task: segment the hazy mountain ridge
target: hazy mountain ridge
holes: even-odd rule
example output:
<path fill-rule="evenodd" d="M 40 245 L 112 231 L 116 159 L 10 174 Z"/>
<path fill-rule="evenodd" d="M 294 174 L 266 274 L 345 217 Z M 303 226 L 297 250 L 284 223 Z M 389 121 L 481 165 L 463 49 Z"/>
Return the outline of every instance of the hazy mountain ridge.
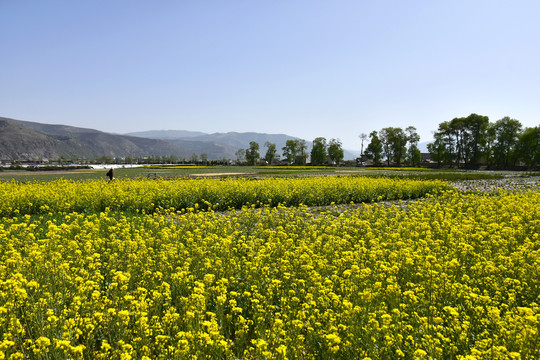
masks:
<path fill-rule="evenodd" d="M 149 131 L 145 131 L 126 133 L 125 135 L 135 136 L 140 137 L 156 139 L 174 139 L 187 138 L 191 138 L 203 135 L 207 135 L 206 133 L 202 132 L 182 130 L 151 130 Z"/>
<path fill-rule="evenodd" d="M 281 154 L 281 150 L 285 145 L 287 140 L 299 138 L 283 134 L 271 134 L 251 132 L 240 133 L 238 132 L 216 133 L 209 134 L 198 132 L 167 130 L 153 130 L 155 131 L 137 132 L 129 133 L 126 135 L 151 137 L 157 139 L 161 139 L 176 145 L 182 145 L 191 149 L 193 153 L 197 154 L 206 153 L 209 159 L 220 159 L 224 158 L 231 159 L 237 159 L 235 154 L 238 149 L 246 149 L 250 147 L 250 142 L 254 141 L 258 143 L 260 148 L 259 152 L 262 158 L 266 151 L 265 143 L 268 142 L 276 144 L 277 154 Z M 173 133 L 177 137 L 171 137 Z"/>
<path fill-rule="evenodd" d="M 162 140 L 141 138 L 132 136 L 110 134 L 96 130 L 62 125 L 54 125 L 23 121 L 0 117 L 0 159 L 13 160 L 29 160 L 56 159 L 63 157 L 69 159 L 92 159 L 104 156 L 117 157 L 125 157 L 129 156 L 140 157 L 153 155 L 168 156 L 174 154 L 178 156 L 189 156 L 189 151 Z"/>
<path fill-rule="evenodd" d="M 153 131 L 133 132 L 126 135 L 150 137 L 165 140 L 178 145 L 183 145 L 194 150 L 193 153 L 198 154 L 203 152 L 207 153 L 209 159 L 222 159 L 220 158 L 237 159 L 235 154 L 238 149 L 246 149 L 250 147 L 250 142 L 254 141 L 258 143 L 260 148 L 259 152 L 262 158 L 266 151 L 265 143 L 269 142 L 276 145 L 277 155 L 281 154 L 287 140 L 298 139 L 300 138 L 282 134 L 272 134 L 252 132 L 242 132 L 212 133 L 212 134 L 197 132 L 177 130 L 151 130 Z M 353 159 L 360 154 L 355 151 L 344 149 L 345 160 Z M 210 151 L 211 147 L 218 147 L 222 149 L 222 153 Z M 311 149 L 312 145 L 312 141 L 306 141 L 308 148 L 308 153 Z M 202 151 L 201 143 L 208 145 L 207 151 Z M 190 146 L 186 146 L 189 142 Z"/>
<path fill-rule="evenodd" d="M 197 155 L 206 154 L 209 160 L 236 159 L 236 153 L 238 149 L 248 149 L 251 141 L 257 142 L 260 147 L 259 153 L 263 158 L 266 151 L 265 142 L 275 143 L 277 150 L 277 156 L 281 154 L 287 140 L 299 138 L 283 134 L 270 134 L 251 132 L 242 133 L 234 132 L 209 134 L 201 132 L 178 130 L 159 130 L 139 132 L 124 134 L 112 134 L 89 128 L 83 128 L 65 125 L 47 124 L 0 117 L 0 159 L 9 160 L 39 160 L 46 159 L 55 160 L 63 157 L 67 159 L 94 159 L 105 156 L 113 158 L 159 156 L 175 156 L 180 159 L 190 159 L 193 154 Z M 345 150 L 345 159 L 351 159 L 355 157 L 352 152 Z M 311 151 L 311 141 L 305 141 L 308 146 L 307 152 Z"/>

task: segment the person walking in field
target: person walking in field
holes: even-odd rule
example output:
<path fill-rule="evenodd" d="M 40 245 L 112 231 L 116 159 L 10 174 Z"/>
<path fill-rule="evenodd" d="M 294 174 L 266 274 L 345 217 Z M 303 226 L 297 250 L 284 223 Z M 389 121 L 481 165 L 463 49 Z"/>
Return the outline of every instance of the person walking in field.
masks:
<path fill-rule="evenodd" d="M 112 168 L 107 172 L 106 176 L 109 177 L 109 181 L 112 181 L 113 179 L 113 168 Z"/>

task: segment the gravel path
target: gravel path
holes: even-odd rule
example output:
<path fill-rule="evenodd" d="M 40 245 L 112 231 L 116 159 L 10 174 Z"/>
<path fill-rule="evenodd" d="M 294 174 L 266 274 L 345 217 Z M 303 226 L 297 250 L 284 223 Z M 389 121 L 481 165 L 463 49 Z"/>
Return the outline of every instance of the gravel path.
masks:
<path fill-rule="evenodd" d="M 488 191 L 488 192 L 500 190 L 522 190 L 538 188 L 540 185 L 540 177 L 536 176 L 525 177 L 517 176 L 508 176 L 503 179 L 483 180 L 467 180 L 452 182 L 451 184 L 458 189 L 462 191 Z"/>

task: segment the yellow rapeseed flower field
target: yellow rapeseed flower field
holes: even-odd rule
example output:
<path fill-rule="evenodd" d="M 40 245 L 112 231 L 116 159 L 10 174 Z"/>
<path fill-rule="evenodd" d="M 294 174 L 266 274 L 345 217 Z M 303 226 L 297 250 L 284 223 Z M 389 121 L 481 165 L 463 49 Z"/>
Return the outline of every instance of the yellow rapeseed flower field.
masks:
<path fill-rule="evenodd" d="M 189 181 L 133 181 L 76 183 L 63 181 L 47 184 L 2 184 L 0 243 L 0 359 L 198 359 L 203 358 L 250 359 L 540 359 L 540 190 L 479 193 L 441 192 L 414 203 L 368 204 L 344 208 L 330 206 L 324 208 L 269 206 L 288 198 L 303 204 L 314 193 L 313 204 L 324 204 L 331 196 L 316 188 L 323 185 L 328 193 L 347 202 L 357 187 L 364 186 L 371 200 L 387 198 L 383 190 L 371 190 L 369 183 L 388 180 L 374 179 L 353 185 L 357 178 L 313 178 L 303 184 L 312 189 L 302 194 L 300 180 L 275 184 L 284 197 L 269 190 L 273 182 L 247 180 L 203 182 Z M 248 205 L 237 211 L 215 212 L 209 197 L 214 188 L 224 189 L 223 206 L 242 203 L 227 197 L 248 197 Z M 391 180 L 386 195 L 401 191 L 404 197 L 413 197 L 414 181 Z M 187 197 L 192 187 L 196 204 L 206 204 L 204 212 L 175 197 L 174 187 Z M 97 209 L 113 194 L 117 202 L 125 196 L 125 207 Z M 416 182 L 435 191 L 444 187 L 441 183 Z"/>
<path fill-rule="evenodd" d="M 0 216 L 10 216 L 18 214 L 29 214 L 46 213 L 51 210 L 69 212 L 90 212 L 103 211 L 107 208 L 114 211 L 143 211 L 150 212 L 165 208 L 185 209 L 196 206 L 206 208 L 210 205 L 215 210 L 227 210 L 231 208 L 240 208 L 245 205 L 277 205 L 296 206 L 302 204 L 309 206 L 328 205 L 332 203 L 369 202 L 380 200 L 389 200 L 418 198 L 428 193 L 450 187 L 438 181 L 399 180 L 388 178 L 375 179 L 351 176 L 337 177 L 274 178 L 254 179 L 245 178 L 233 179 L 179 179 L 175 180 L 151 179 L 103 181 L 74 181 L 62 180 L 42 183 L 36 182 L 28 183 L 12 182 L 0 183 Z"/>

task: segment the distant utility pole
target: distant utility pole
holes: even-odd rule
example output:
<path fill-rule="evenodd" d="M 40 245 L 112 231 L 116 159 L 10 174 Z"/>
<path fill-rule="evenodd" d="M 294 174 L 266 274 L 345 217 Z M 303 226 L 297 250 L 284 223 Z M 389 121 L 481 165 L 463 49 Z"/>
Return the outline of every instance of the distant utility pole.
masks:
<path fill-rule="evenodd" d="M 367 138 L 368 137 L 367 134 L 363 133 L 362 132 L 359 136 L 359 137 L 361 140 L 361 153 L 360 160 L 362 166 L 363 164 L 363 147 L 364 142 Z"/>

